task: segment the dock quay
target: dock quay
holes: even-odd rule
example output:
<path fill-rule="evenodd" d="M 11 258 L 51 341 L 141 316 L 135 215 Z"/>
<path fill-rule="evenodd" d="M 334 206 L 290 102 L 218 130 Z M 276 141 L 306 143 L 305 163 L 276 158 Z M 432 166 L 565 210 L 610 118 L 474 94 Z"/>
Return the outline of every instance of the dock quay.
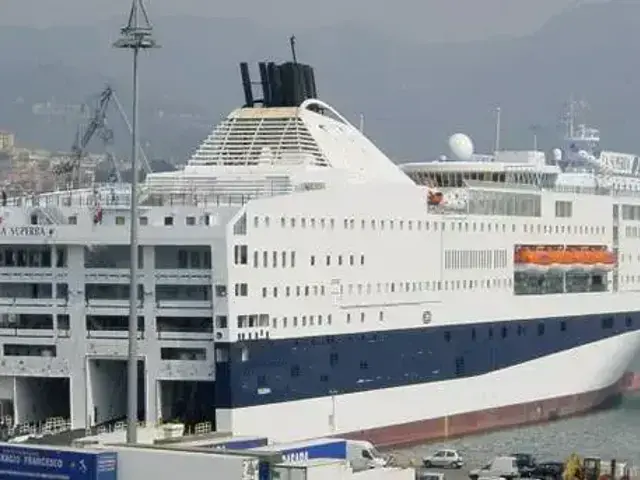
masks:
<path fill-rule="evenodd" d="M 534 455 L 516 453 L 511 455 L 492 459 L 487 458 L 485 462 L 465 464 L 462 468 L 456 468 L 437 466 L 425 466 L 425 459 L 417 456 L 400 452 L 389 453 L 390 464 L 399 468 L 414 468 L 417 480 L 476 480 L 480 478 L 511 478 L 512 480 L 527 479 L 562 480 L 640 480 L 640 468 L 618 459 L 602 459 L 596 456 L 582 456 L 573 453 L 568 458 L 559 460 L 544 460 L 536 463 Z M 497 459 L 517 458 L 518 466 L 515 475 L 487 471 L 485 465 L 489 466 Z M 520 464 L 520 459 L 522 455 L 528 456 L 533 462 L 527 466 Z"/>

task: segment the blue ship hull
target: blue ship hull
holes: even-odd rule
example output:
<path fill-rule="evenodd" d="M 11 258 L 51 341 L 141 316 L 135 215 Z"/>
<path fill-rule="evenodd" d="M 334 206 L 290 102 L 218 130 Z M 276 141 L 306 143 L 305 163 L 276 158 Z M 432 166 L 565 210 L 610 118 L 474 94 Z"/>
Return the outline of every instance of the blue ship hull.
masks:
<path fill-rule="evenodd" d="M 422 328 L 277 340 L 267 339 L 225 345 L 228 361 L 216 364 L 215 402 L 217 408 L 236 408 L 413 385 L 481 375 L 640 329 L 640 312 L 616 312 L 618 313 L 439 326 L 426 326 Z"/>

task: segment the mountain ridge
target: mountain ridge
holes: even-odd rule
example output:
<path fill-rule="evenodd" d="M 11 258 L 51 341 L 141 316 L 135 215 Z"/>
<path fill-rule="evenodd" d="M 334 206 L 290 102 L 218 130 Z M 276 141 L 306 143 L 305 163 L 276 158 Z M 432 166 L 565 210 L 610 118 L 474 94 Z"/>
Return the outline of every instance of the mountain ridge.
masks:
<path fill-rule="evenodd" d="M 489 39 L 481 42 L 420 46 L 349 25 L 307 30 L 298 34 L 298 57 L 316 68 L 319 96 L 354 121 L 364 112 L 367 134 L 394 159 L 417 161 L 442 152 L 449 134 L 462 130 L 471 135 L 480 150 L 489 151 L 493 146 L 495 108 L 500 105 L 503 116 L 503 145 L 507 148 L 526 148 L 532 141 L 529 125 L 541 124 L 540 145 L 551 146 L 555 142 L 557 118 L 563 103 L 573 94 L 591 101 L 591 114 L 600 124 L 612 149 L 640 150 L 634 122 L 640 103 L 634 96 L 640 85 L 640 67 L 631 60 L 637 55 L 633 35 L 640 25 L 640 4 L 618 1 L 583 5 L 568 10 L 545 23 L 533 36 Z M 141 131 L 155 157 L 185 159 L 218 120 L 241 103 L 242 94 L 237 65 L 238 61 L 288 60 L 288 33 L 279 28 L 262 27 L 242 19 L 213 20 L 189 17 L 165 17 L 155 20 L 156 36 L 163 48 L 141 58 Z M 2 88 L 9 94 L 0 99 L 0 126 L 13 129 L 24 142 L 63 149 L 73 138 L 74 125 L 36 120 L 26 106 L 52 98 L 76 104 L 111 82 L 126 106 L 130 97 L 130 54 L 110 48 L 119 30 L 114 18 L 99 26 L 33 30 L 16 27 L 0 27 L 0 67 L 6 73 Z M 158 111 L 176 112 L 171 122 L 159 117 Z M 116 137 L 126 153 L 126 131 Z M 194 116 L 197 120 L 179 121 L 180 112 Z"/>

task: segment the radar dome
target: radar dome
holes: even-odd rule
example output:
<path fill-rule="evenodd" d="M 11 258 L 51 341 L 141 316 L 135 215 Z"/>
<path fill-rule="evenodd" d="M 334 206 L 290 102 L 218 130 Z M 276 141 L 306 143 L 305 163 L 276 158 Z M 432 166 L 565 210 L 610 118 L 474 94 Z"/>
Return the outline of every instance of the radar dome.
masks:
<path fill-rule="evenodd" d="M 462 161 L 466 161 L 470 160 L 474 152 L 474 148 L 473 143 L 469 136 L 461 133 L 456 133 L 449 138 L 449 147 L 453 156 L 457 159 Z"/>
<path fill-rule="evenodd" d="M 562 161 L 562 150 L 558 148 L 554 148 L 552 151 L 553 159 L 556 163 Z"/>

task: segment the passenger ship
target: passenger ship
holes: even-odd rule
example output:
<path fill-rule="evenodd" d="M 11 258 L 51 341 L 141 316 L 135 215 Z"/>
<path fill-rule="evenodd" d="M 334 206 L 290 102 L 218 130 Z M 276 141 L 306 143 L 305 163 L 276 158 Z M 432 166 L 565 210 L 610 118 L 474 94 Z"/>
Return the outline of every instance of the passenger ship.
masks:
<path fill-rule="evenodd" d="M 209 134 L 182 171 L 150 174 L 140 188 L 138 306 L 140 420 L 148 421 L 210 421 L 216 431 L 265 436 L 282 441 L 332 435 L 366 439 L 389 446 L 556 418 L 594 409 L 618 394 L 621 377 L 640 345 L 640 206 L 636 157 L 598 151 L 598 131 L 582 128 L 567 138 L 566 148 L 549 157 L 538 151 L 499 151 L 496 156 L 475 156 L 467 137 L 455 149 L 458 159 L 398 166 L 335 109 L 316 98 L 313 70 L 302 64 L 260 65 L 264 99 L 255 101 L 247 66 L 241 65 L 246 105 L 232 112 Z M 3 411 L 18 423 L 35 422 L 54 416 L 69 418 L 74 429 L 102 424 L 125 416 L 129 264 L 129 194 L 126 186 L 111 185 L 9 198 L 1 209 L 0 292 L 2 351 L 0 387 Z"/>

